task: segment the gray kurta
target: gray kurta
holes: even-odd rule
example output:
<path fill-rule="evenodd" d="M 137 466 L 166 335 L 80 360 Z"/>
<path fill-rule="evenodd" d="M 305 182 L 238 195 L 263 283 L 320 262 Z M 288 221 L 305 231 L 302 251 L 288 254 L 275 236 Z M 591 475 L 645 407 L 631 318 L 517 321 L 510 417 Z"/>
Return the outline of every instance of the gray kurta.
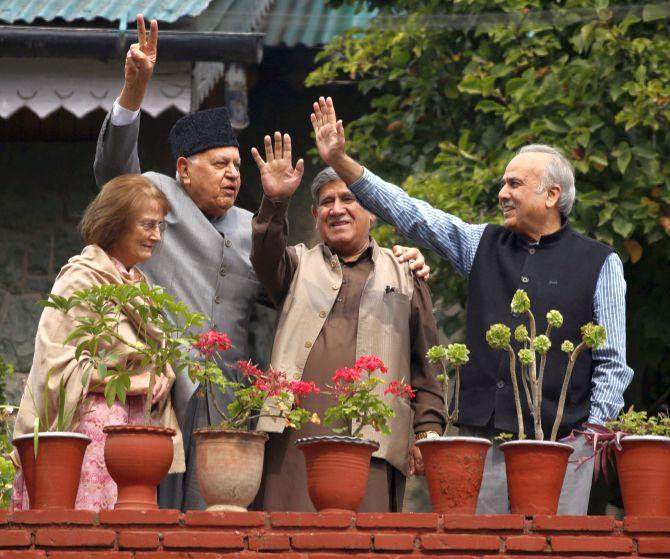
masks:
<path fill-rule="evenodd" d="M 165 220 L 169 224 L 151 260 L 142 264 L 141 268 L 151 282 L 162 286 L 192 309 L 211 317 L 211 322 L 202 329 L 216 329 L 228 333 L 234 346 L 224 354 L 219 364 L 231 379 L 237 379 L 238 371 L 230 365 L 240 359 L 248 359 L 248 324 L 255 302 L 262 291 L 248 257 L 251 249 L 251 212 L 234 206 L 222 217 L 210 221 L 199 209 L 173 178 L 153 172 L 143 174 L 166 195 L 171 208 Z M 196 388 L 185 374 L 179 374 L 172 393 L 172 400 L 183 432 L 187 471 L 183 480 L 173 478 L 160 488 L 160 505 L 167 508 L 196 509 L 204 508 L 205 504 L 199 494 L 195 477 L 194 441 L 190 434 L 192 429 L 212 423 L 218 423 L 218 414 L 212 402 L 193 395 Z M 99 186 L 121 174 L 140 172 L 137 144 L 139 129 L 139 118 L 127 126 L 112 126 L 109 113 L 103 124 L 99 135 L 94 166 L 96 181 Z M 219 393 L 217 398 L 222 409 L 231 401 L 229 396 Z"/>

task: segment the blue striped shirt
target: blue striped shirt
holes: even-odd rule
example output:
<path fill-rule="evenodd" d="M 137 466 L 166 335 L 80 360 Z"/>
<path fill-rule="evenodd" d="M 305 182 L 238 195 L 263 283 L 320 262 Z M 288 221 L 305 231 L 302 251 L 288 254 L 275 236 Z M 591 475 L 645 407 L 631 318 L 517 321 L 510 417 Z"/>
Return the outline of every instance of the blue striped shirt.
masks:
<path fill-rule="evenodd" d="M 468 224 L 457 217 L 434 208 L 424 201 L 409 197 L 404 190 L 383 180 L 365 168 L 363 176 L 348 187 L 367 209 L 386 222 L 392 224 L 405 236 L 413 242 L 436 253 L 451 262 L 460 274 L 468 278 L 486 224 Z M 589 422 L 602 424 L 609 418 L 617 417 L 624 404 L 623 393 L 633 377 L 633 371 L 626 363 L 625 298 L 626 284 L 624 279 L 622 262 L 616 253 L 612 253 L 605 261 L 599 275 L 593 300 L 593 320 L 606 327 L 607 341 L 603 348 L 592 351 L 593 363 L 591 401 Z"/>

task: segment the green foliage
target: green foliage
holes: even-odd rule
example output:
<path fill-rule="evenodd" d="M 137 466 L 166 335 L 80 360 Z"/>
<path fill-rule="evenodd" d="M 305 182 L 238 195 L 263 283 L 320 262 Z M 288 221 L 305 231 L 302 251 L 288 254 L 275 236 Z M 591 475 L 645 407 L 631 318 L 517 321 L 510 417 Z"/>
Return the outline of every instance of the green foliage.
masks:
<path fill-rule="evenodd" d="M 553 327 L 551 328 L 560 328 L 563 323 L 563 315 L 558 311 L 553 309 L 548 311 L 546 315 L 547 323 Z"/>
<path fill-rule="evenodd" d="M 457 343 L 451 343 L 447 348 L 446 355 L 447 361 L 451 364 L 455 366 L 461 366 L 465 364 L 469 361 L 469 350 L 465 344 Z"/>
<path fill-rule="evenodd" d="M 521 314 L 527 312 L 530 308 L 530 300 L 526 292 L 522 289 L 518 289 L 513 296 L 510 306 L 512 313 L 517 314 Z"/>
<path fill-rule="evenodd" d="M 606 340 L 606 332 L 604 326 L 589 323 L 581 327 L 581 332 L 583 341 L 590 349 L 596 349 L 603 346 Z"/>
<path fill-rule="evenodd" d="M 533 340 L 532 345 L 533 349 L 540 355 L 546 355 L 551 347 L 551 342 L 546 335 L 539 335 Z"/>
<path fill-rule="evenodd" d="M 528 331 L 525 325 L 521 324 L 515 328 L 514 333 L 514 339 L 518 342 L 523 343 L 528 341 Z"/>
<path fill-rule="evenodd" d="M 9 507 L 11 500 L 12 489 L 15 471 L 10 455 L 13 450 L 12 439 L 10 428 L 10 417 L 15 407 L 0 403 L 0 509 L 5 509 Z"/>
<path fill-rule="evenodd" d="M 670 419 L 667 414 L 661 413 L 656 416 L 647 417 L 647 411 L 635 411 L 632 407 L 627 411 L 621 413 L 618 419 L 608 421 L 605 426 L 615 431 L 620 431 L 630 435 L 654 435 L 670 437 Z"/>
<path fill-rule="evenodd" d="M 514 434 L 506 432 L 501 432 L 496 437 L 495 435 L 494 440 L 505 442 L 510 441 L 514 438 Z"/>
<path fill-rule="evenodd" d="M 368 113 L 346 125 L 349 151 L 382 177 L 402 185 L 410 194 L 470 222 L 501 222 L 497 201 L 498 182 L 516 149 L 531 141 L 555 145 L 572 161 L 576 171 L 577 200 L 570 221 L 579 231 L 614 246 L 626 264 L 629 297 L 638 312 L 629 313 L 630 332 L 643 362 L 636 375 L 646 368 L 654 379 L 663 372 L 665 381 L 646 379 L 644 394 L 653 383 L 655 398 L 670 385 L 670 340 L 662 335 L 662 320 L 670 314 L 670 298 L 666 297 L 667 281 L 659 275 L 670 259 L 670 38 L 670 22 L 667 5 L 633 1 L 589 0 L 401 0 L 396 2 L 336 0 L 341 3 L 380 8 L 383 14 L 406 14 L 390 20 L 380 16 L 372 26 L 336 38 L 316 57 L 322 65 L 307 78 L 310 86 L 344 79 L 353 81 L 371 99 Z M 432 292 L 446 301 L 465 301 L 464 283 L 445 262 L 429 254 L 429 263 L 435 272 Z M 376 229 L 375 236 L 385 244 L 400 240 L 389 226 Z M 445 324 L 449 335 L 463 324 L 453 320 Z"/>
<path fill-rule="evenodd" d="M 486 341 L 493 349 L 505 349 L 508 347 L 511 337 L 510 329 L 506 325 L 500 324 L 493 324 L 486 333 Z"/>
<path fill-rule="evenodd" d="M 205 322 L 206 316 L 193 312 L 182 302 L 175 299 L 159 286 L 151 287 L 145 283 L 131 284 L 107 284 L 94 286 L 77 292 L 67 298 L 50 293 L 48 300 L 41 302 L 43 306 L 56 309 L 66 314 L 78 307 L 83 307 L 86 313 L 74 317 L 75 326 L 66 337 L 64 343 L 76 342 L 75 359 L 88 363 L 82 384 L 88 385 L 91 371 L 95 369 L 100 379 L 108 379 L 103 393 L 109 406 L 117 399 L 124 404 L 131 376 L 139 371 L 148 371 L 153 375 L 165 374 L 167 364 L 172 364 L 177 374 L 189 362 L 188 347 L 184 342 L 195 341 L 195 336 L 189 331 Z M 123 338 L 119 333 L 118 324 L 125 309 L 130 309 L 142 326 L 138 334 L 142 341 L 134 342 Z M 122 359 L 107 350 L 113 342 L 118 342 L 133 352 L 134 360 Z M 146 397 L 144 424 L 150 423 L 151 397 Z M 158 334 L 158 339 L 147 334 L 148 329 Z M 132 361 L 133 369 L 129 369 L 124 366 L 128 361 Z"/>
<path fill-rule="evenodd" d="M 564 340 L 561 345 L 561 351 L 571 354 L 573 352 L 575 348 L 573 343 L 572 342 L 568 340 Z"/>
<path fill-rule="evenodd" d="M 519 361 L 524 364 L 530 364 L 534 362 L 535 356 L 533 351 L 529 349 L 520 349 L 518 352 Z"/>

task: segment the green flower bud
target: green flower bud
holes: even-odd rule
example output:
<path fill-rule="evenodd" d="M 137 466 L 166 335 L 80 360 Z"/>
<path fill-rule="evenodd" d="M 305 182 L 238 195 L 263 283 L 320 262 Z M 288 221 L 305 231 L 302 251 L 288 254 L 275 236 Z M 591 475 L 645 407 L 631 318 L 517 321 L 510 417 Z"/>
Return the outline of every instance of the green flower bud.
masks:
<path fill-rule="evenodd" d="M 458 343 L 454 343 L 448 345 L 446 352 L 446 356 L 449 363 L 457 366 L 466 364 L 469 360 L 469 350 L 465 344 Z"/>
<path fill-rule="evenodd" d="M 558 310 L 550 310 L 546 316 L 548 324 L 555 328 L 560 328 L 563 323 L 563 318 L 561 314 Z"/>
<path fill-rule="evenodd" d="M 574 350 L 574 345 L 571 341 L 567 340 L 564 340 L 561 346 L 561 351 L 568 353 L 572 353 Z"/>
<path fill-rule="evenodd" d="M 493 349 L 506 349 L 511 339 L 511 331 L 505 324 L 493 324 L 486 333 L 486 341 Z"/>
<path fill-rule="evenodd" d="M 444 346 L 440 345 L 434 345 L 427 351 L 426 356 L 430 363 L 435 363 L 439 362 L 447 357 L 447 350 Z"/>
<path fill-rule="evenodd" d="M 511 305 L 511 309 L 512 313 L 517 314 L 522 314 L 530 309 L 530 300 L 526 292 L 522 289 L 518 289 L 515 293 L 512 299 Z"/>
<path fill-rule="evenodd" d="M 442 383 L 446 382 L 447 378 L 446 374 L 440 374 L 436 377 L 438 381 Z"/>
<path fill-rule="evenodd" d="M 606 331 L 604 326 L 587 323 L 586 325 L 582 326 L 581 331 L 583 341 L 590 349 L 596 349 L 604 345 L 606 338 Z"/>
<path fill-rule="evenodd" d="M 514 332 L 514 337 L 516 341 L 521 342 L 525 342 L 528 338 L 528 333 L 527 329 L 525 325 L 520 325 L 518 326 L 517 326 Z"/>
<path fill-rule="evenodd" d="M 534 353 L 532 350 L 528 349 L 523 349 L 519 350 L 518 355 L 520 361 L 525 364 L 531 364 L 534 360 Z"/>
<path fill-rule="evenodd" d="M 546 335 L 538 335 L 533 341 L 532 345 L 535 350 L 541 355 L 545 355 L 549 350 L 551 346 L 551 342 Z"/>

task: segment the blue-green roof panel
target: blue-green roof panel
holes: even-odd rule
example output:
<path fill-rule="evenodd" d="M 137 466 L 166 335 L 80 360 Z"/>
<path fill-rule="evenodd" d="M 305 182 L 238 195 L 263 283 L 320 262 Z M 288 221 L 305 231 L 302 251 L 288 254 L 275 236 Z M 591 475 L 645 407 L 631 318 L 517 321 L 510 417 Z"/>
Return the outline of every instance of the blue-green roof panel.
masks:
<path fill-rule="evenodd" d="M 90 21 L 97 18 L 116 21 L 126 18 L 131 22 L 139 11 L 143 13 L 146 19 L 155 19 L 159 21 L 171 23 L 185 16 L 197 16 L 210 4 L 211 0 L 56 0 L 1 0 L 0 5 L 0 21 L 6 23 L 24 23 L 28 24 L 41 20 L 49 22 L 59 18 L 66 21 L 83 20 Z"/>

